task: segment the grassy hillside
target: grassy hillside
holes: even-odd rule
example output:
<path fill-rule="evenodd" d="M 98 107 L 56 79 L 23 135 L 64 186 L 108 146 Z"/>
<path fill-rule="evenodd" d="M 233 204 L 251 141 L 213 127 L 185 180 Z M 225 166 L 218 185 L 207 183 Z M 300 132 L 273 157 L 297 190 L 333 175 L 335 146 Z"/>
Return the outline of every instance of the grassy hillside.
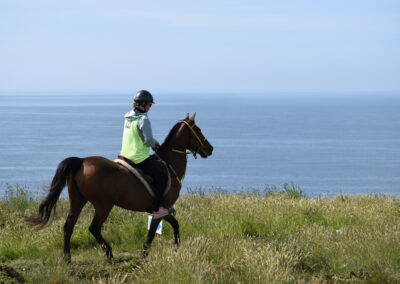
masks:
<path fill-rule="evenodd" d="M 41 231 L 35 231 L 26 226 L 22 216 L 36 213 L 39 202 L 28 198 L 24 190 L 18 189 L 11 190 L 0 204 L 0 283 L 16 283 L 24 281 L 30 283 L 252 283 L 287 282 L 377 282 L 400 282 L 400 200 L 394 197 L 382 196 L 341 196 L 333 198 L 307 199 L 299 189 L 286 187 L 282 190 L 273 190 L 266 193 L 236 194 L 217 193 L 205 194 L 198 192 L 183 195 L 176 205 L 177 218 L 180 222 L 182 243 L 178 250 L 174 245 L 172 229 L 165 224 L 163 234 L 155 238 L 148 258 L 142 259 L 139 254 L 146 236 L 147 215 L 114 208 L 103 229 L 103 235 L 113 247 L 116 262 L 108 264 L 103 252 L 87 230 L 94 212 L 91 206 L 86 206 L 75 228 L 71 246 L 72 264 L 66 265 L 62 259 L 63 234 L 62 229 L 68 209 L 68 202 L 64 200 L 59 201 L 57 212 L 52 223 Z"/>

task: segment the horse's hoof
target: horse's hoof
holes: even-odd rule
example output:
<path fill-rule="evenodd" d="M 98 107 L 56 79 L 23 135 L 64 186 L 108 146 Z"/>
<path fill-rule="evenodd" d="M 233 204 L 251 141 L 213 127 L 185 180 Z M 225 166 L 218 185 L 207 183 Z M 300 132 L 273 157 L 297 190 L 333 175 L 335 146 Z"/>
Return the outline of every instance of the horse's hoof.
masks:
<path fill-rule="evenodd" d="M 66 264 L 71 264 L 71 255 L 64 255 L 64 257 L 63 257 Z"/>
<path fill-rule="evenodd" d="M 145 258 L 148 256 L 148 250 L 147 249 L 143 249 L 141 252 L 142 257 Z"/>
<path fill-rule="evenodd" d="M 113 259 L 114 261 L 113 254 L 111 252 L 107 252 L 106 254 L 108 263 L 111 264 L 113 264 Z"/>

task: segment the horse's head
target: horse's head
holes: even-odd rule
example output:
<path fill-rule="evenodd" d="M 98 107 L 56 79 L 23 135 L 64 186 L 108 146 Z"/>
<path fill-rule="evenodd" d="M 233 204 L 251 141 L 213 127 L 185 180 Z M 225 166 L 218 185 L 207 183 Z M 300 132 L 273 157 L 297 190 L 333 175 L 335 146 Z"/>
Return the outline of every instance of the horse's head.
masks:
<path fill-rule="evenodd" d="M 206 158 L 212 155 L 213 147 L 205 137 L 202 133 L 200 128 L 195 124 L 195 119 L 196 113 L 190 118 L 188 113 L 182 121 L 182 125 L 183 123 L 182 130 L 187 134 L 184 136 L 188 137 L 188 141 L 186 147 L 187 149 L 191 151 L 195 154 L 198 153 L 202 158 Z"/>

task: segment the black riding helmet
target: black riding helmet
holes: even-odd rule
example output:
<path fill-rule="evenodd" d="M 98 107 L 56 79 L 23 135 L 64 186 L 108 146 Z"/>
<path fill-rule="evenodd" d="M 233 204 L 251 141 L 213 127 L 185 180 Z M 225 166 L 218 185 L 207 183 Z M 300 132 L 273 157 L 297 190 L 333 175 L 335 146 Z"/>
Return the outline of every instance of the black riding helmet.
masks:
<path fill-rule="evenodd" d="M 134 97 L 134 101 L 137 102 L 145 102 L 155 104 L 153 97 L 150 92 L 149 92 L 145 90 L 140 90 L 139 93 L 138 91 Z"/>

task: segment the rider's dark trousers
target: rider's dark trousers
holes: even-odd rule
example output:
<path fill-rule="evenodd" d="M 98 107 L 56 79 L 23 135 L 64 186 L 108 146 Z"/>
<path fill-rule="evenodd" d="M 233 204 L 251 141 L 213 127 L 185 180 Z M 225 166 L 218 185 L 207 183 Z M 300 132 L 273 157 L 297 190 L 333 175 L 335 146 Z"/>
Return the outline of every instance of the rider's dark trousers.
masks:
<path fill-rule="evenodd" d="M 167 183 L 168 177 L 168 173 L 166 168 L 164 164 L 160 162 L 158 162 L 156 156 L 149 156 L 148 158 L 140 163 L 135 165 L 142 170 L 146 174 L 152 177 L 154 182 L 155 198 L 151 211 L 155 211 L 159 209 L 160 206 L 164 205 L 163 202 L 164 201 L 163 194 Z"/>

